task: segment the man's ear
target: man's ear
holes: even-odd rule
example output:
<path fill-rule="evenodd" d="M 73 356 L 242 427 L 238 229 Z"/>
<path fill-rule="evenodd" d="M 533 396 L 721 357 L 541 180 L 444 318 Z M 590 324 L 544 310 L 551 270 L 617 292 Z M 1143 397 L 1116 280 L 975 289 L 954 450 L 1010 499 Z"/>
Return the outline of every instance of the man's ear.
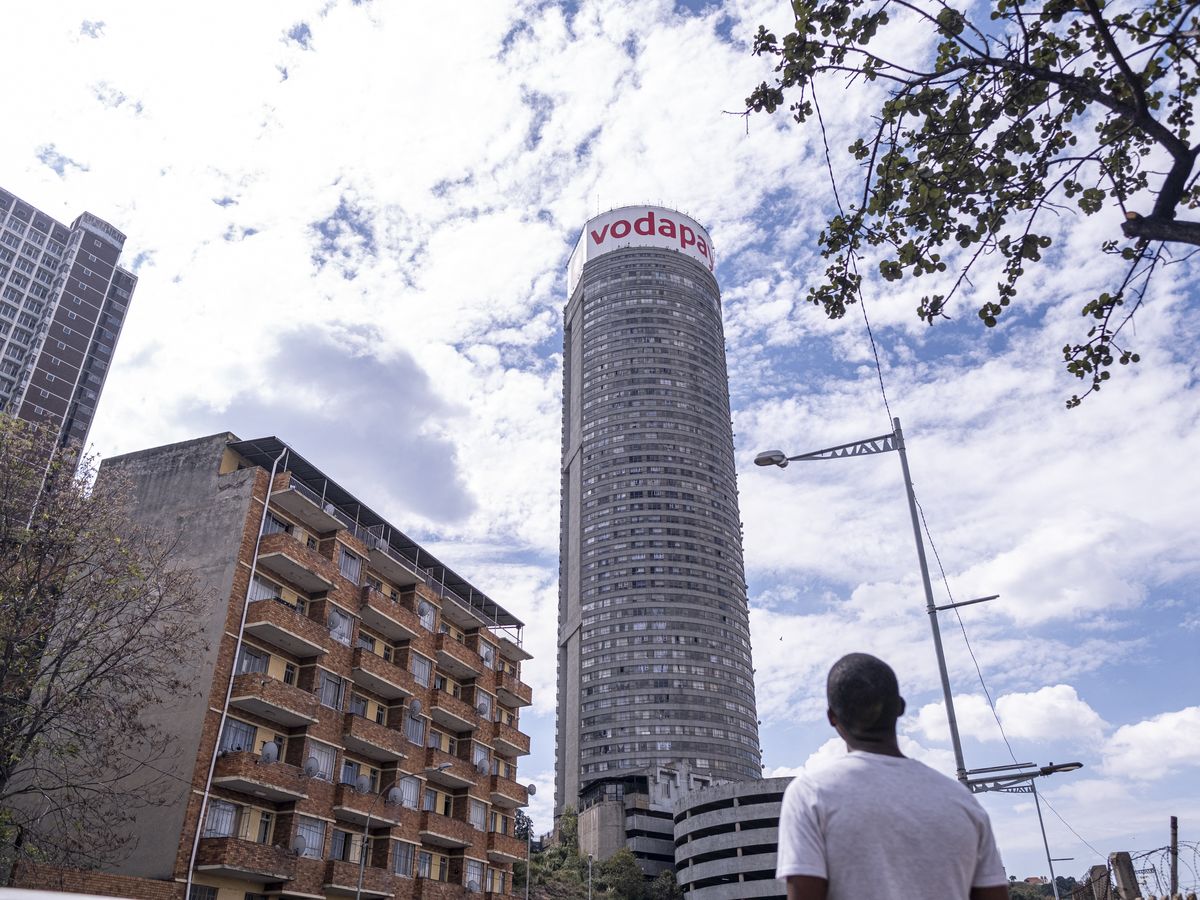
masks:
<path fill-rule="evenodd" d="M 902 696 L 898 698 L 898 704 L 897 719 L 904 714 L 906 710 L 906 701 Z"/>
<path fill-rule="evenodd" d="M 829 723 L 833 728 L 837 729 L 838 725 L 837 717 L 832 709 L 827 709 L 827 719 Z"/>

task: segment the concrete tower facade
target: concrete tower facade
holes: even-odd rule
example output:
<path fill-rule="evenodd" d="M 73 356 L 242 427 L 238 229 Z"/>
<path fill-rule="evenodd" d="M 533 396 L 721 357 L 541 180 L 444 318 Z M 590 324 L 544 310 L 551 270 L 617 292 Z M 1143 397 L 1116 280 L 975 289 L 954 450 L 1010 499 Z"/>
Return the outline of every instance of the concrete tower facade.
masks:
<path fill-rule="evenodd" d="M 95 410 L 138 278 L 118 265 L 126 235 L 87 211 L 68 226 L 0 188 L 0 385 L 0 411 L 56 430 L 59 444 L 85 445 Z"/>
<path fill-rule="evenodd" d="M 707 231 L 691 218 L 662 207 L 638 206 L 613 210 L 587 222 L 568 267 L 568 301 L 565 314 L 556 778 L 556 811 L 626 795 L 633 784 L 653 784 L 670 810 L 670 790 L 761 778 L 761 769 L 719 288 L 713 274 L 714 253 Z"/>

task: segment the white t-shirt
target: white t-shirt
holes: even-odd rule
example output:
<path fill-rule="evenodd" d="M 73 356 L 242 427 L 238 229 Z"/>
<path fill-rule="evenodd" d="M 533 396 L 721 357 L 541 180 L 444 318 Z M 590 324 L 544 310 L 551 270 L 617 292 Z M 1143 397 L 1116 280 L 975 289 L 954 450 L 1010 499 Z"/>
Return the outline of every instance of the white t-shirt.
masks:
<path fill-rule="evenodd" d="M 797 775 L 785 791 L 780 820 L 776 878 L 802 874 L 828 880 L 828 900 L 847 900 L 927 897 L 939 900 L 967 900 L 971 888 L 1005 885 L 1008 880 L 997 850 L 987 814 L 966 788 L 914 759 L 853 751 L 814 771 Z"/>

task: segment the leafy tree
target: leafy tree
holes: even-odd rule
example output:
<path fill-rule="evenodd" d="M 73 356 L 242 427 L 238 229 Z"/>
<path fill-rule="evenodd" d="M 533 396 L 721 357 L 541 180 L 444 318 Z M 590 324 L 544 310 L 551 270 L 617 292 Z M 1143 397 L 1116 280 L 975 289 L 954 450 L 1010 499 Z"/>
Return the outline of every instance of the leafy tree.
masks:
<path fill-rule="evenodd" d="M 638 865 L 636 858 L 628 848 L 623 847 L 611 857 L 594 867 L 593 881 L 610 894 L 623 900 L 648 900 L 646 879 Z"/>
<path fill-rule="evenodd" d="M 679 887 L 674 873 L 670 871 L 663 871 L 650 883 L 647 893 L 648 900 L 682 900 L 683 894 Z"/>
<path fill-rule="evenodd" d="M 1081 307 L 1090 328 L 1062 351 L 1067 370 L 1088 384 L 1084 397 L 1110 378 L 1112 364 L 1138 362 L 1138 354 L 1117 338 L 1141 303 L 1154 270 L 1173 259 L 1168 244 L 1200 246 L 1200 217 L 1178 218 L 1200 206 L 1194 104 L 1200 88 L 1200 17 L 1197 3 L 1163 0 L 1107 4 L 1102 0 L 1002 0 L 958 8 L 945 0 L 792 0 L 795 27 L 781 39 L 762 26 L 754 39 L 753 52 L 778 58 L 774 83 L 763 82 L 747 99 L 747 111 L 774 112 L 790 100 L 789 111 L 801 124 L 814 118 L 825 132 L 817 88 L 830 83 L 882 86 L 875 118 L 848 149 L 862 165 L 863 183 L 820 235 L 821 252 L 829 262 L 823 280 L 810 289 L 808 299 L 836 319 L 861 296 L 860 256 L 869 248 L 882 257 L 878 271 L 887 282 L 930 275 L 939 283 L 919 300 L 918 317 L 930 324 L 943 316 L 974 270 L 993 260 L 998 269 L 995 292 L 977 310 L 986 327 L 993 327 L 1018 293 L 1018 283 L 1051 247 L 1048 218 L 1074 210 L 1077 214 L 1120 213 L 1101 250 L 1125 260 L 1124 277 Z M 920 53 L 923 35 L 930 37 L 928 52 Z"/>
<path fill-rule="evenodd" d="M 521 840 L 529 840 L 532 829 L 532 821 L 528 815 L 521 809 L 517 809 L 514 818 L 514 829 L 513 833 L 515 837 Z"/>
<path fill-rule="evenodd" d="M 173 566 L 171 546 L 132 526 L 124 513 L 129 496 L 126 484 L 108 476 L 92 487 L 93 462 L 54 448 L 51 434 L 0 415 L 0 862 L 7 873 L 20 858 L 88 866 L 116 858 L 126 846 L 129 822 L 159 794 L 156 762 L 166 751 L 168 734 L 145 719 L 144 712 L 196 688 L 179 674 L 192 655 L 204 649 L 195 634 L 195 619 L 205 602 L 189 574 Z"/>

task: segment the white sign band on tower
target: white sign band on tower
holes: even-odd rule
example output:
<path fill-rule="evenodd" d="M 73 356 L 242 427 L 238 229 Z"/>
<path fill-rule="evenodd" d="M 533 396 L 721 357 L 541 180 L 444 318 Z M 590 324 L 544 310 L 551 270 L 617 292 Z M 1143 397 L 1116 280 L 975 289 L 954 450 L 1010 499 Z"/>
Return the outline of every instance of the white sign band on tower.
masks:
<path fill-rule="evenodd" d="M 650 247 L 675 250 L 691 257 L 711 271 L 715 264 L 715 254 L 709 233 L 696 221 L 675 211 L 657 206 L 628 206 L 609 211 L 591 219 L 585 226 L 567 266 L 567 296 L 571 295 L 577 285 L 585 263 L 609 252 L 628 247 Z"/>

